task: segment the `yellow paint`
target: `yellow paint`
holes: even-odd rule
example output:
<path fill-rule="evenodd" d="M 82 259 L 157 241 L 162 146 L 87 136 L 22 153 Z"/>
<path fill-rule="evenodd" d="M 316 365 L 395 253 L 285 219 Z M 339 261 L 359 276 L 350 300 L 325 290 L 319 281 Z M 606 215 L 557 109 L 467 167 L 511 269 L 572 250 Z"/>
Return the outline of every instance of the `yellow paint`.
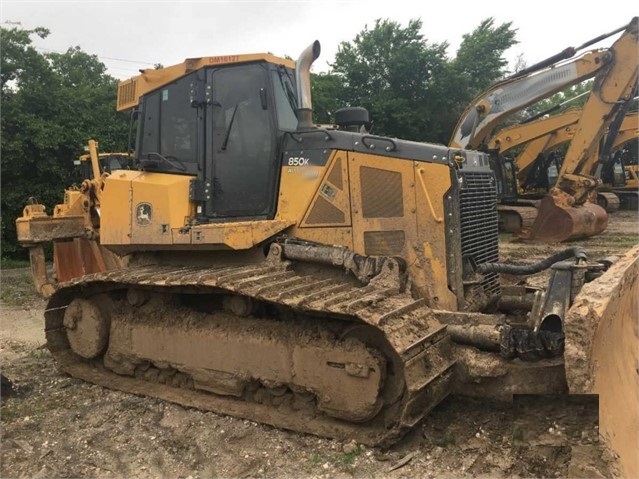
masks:
<path fill-rule="evenodd" d="M 315 166 L 293 167 L 284 166 L 281 170 L 280 189 L 279 193 L 277 211 L 275 219 L 286 222 L 294 219 L 299 221 L 307 210 L 317 191 L 325 171 L 326 167 Z"/>
<path fill-rule="evenodd" d="M 304 216 L 301 227 L 310 227 L 314 228 L 332 226 L 350 226 L 351 223 L 349 181 L 347 163 L 347 156 L 345 152 L 338 152 L 334 156 L 333 154 L 325 169 L 324 174 L 317 191 Z M 311 222 L 312 214 L 315 212 L 319 202 L 329 205 L 343 213 L 343 221 L 335 222 Z M 333 176 L 342 178 L 340 184 L 336 184 L 331 179 Z M 334 174 L 339 172 L 339 176 Z"/>
<path fill-rule="evenodd" d="M 405 257 L 410 238 L 415 238 L 416 234 L 415 206 L 415 174 L 411 161 L 399 161 L 395 159 L 381 157 L 374 155 L 358 153 L 348 153 L 348 164 L 352 210 L 353 240 L 353 250 L 360 254 L 368 254 L 365 245 L 365 233 L 380 234 L 387 232 L 403 232 L 406 241 L 402 250 L 395 253 Z M 386 188 L 378 192 L 395 198 L 401 195 L 402 209 L 401 215 L 385 217 L 374 217 L 374 215 L 365 215 L 362 194 L 362 168 L 369 168 L 381 175 L 392 173 L 401 175 L 401 191 L 392 191 L 390 186 L 386 184 Z"/>
<path fill-rule="evenodd" d="M 410 251 L 411 263 L 421 266 L 416 268 L 412 271 L 416 288 L 432 299 L 432 306 L 440 309 L 457 310 L 457 297 L 449 290 L 448 283 L 446 259 L 453 245 L 447 245 L 445 234 L 445 225 L 443 221 L 445 217 L 444 202 L 448 191 L 451 187 L 450 169 L 447 165 L 415 162 L 416 175 L 422 178 L 427 188 L 418 188 L 416 192 L 416 204 L 418 205 L 416 214 L 417 226 L 417 233 L 414 243 L 414 251 Z M 452 236 L 459 236 L 460 231 L 453 231 Z"/>
<path fill-rule="evenodd" d="M 182 63 L 159 69 L 149 69 L 141 70 L 141 74 L 120 82 L 118 87 L 117 110 L 121 111 L 133 108 L 138 105 L 140 97 L 162 86 L 170 83 L 194 71 L 207 67 L 215 67 L 223 65 L 262 61 L 295 69 L 295 61 L 281 58 L 265 53 L 256 53 L 258 54 L 228 55 L 212 56 L 186 59 Z"/>
<path fill-rule="evenodd" d="M 208 250 L 212 246 L 224 247 L 237 250 L 248 249 L 259 244 L 264 241 L 277 234 L 294 224 L 294 221 L 285 222 L 276 220 L 270 221 L 255 221 L 209 224 L 201 225 L 193 227 L 190 231 L 192 245 L 198 245 L 207 246 Z"/>
<path fill-rule="evenodd" d="M 425 168 L 417 167 L 417 176 L 420 182 L 422 188 L 422 192 L 424 193 L 430 214 L 436 223 L 443 223 L 443 216 L 437 214 L 434 209 L 433 202 L 429 193 L 429 188 L 426 183 L 425 178 L 427 171 Z"/>

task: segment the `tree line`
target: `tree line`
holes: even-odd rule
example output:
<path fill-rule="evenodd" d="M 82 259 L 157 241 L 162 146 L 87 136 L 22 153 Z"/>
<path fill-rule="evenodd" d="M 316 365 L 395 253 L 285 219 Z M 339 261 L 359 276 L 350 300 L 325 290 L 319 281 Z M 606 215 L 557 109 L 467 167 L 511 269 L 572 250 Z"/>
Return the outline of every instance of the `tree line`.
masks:
<path fill-rule="evenodd" d="M 51 33 L 45 28 L 27 29 L 0 27 L 1 129 L 1 215 L 2 257 L 27 258 L 27 251 L 16 242 L 15 221 L 30 197 L 34 197 L 51 211 L 53 206 L 62 202 L 65 188 L 80 180 L 72 165 L 90 138 L 97 139 L 102 151 L 126 151 L 129 132 L 129 117 L 116 111 L 117 79 L 107 74 L 107 69 L 97 56 L 84 52 L 78 47 L 71 47 L 64 53 L 42 52 L 33 47 L 32 37 L 45 38 Z M 447 144 L 459 117 L 476 95 L 509 74 L 505 52 L 516 43 L 516 31 L 511 22 L 496 24 L 492 17 L 480 22 L 474 30 L 464 35 L 454 57 L 449 57 L 449 42 L 432 43 L 421 33 L 422 22 L 418 19 L 411 20 L 406 27 L 388 19 L 380 19 L 357 34 L 352 41 L 342 42 L 327 73 L 312 74 L 312 94 L 315 122 L 324 124 L 333 122 L 333 112 L 348 105 L 366 107 L 373 121 L 373 134 Z"/>

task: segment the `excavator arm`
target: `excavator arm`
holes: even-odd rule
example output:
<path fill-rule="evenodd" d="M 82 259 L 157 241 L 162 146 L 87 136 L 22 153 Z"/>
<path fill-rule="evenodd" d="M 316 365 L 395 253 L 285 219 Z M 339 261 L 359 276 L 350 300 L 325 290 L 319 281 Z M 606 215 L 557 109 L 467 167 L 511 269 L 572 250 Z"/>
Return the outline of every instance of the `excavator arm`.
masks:
<path fill-rule="evenodd" d="M 570 130 L 578 121 L 582 114 L 582 110 L 578 108 L 572 108 L 560 114 L 550 116 L 531 122 L 520 123 L 504 128 L 488 140 L 487 147 L 489 151 L 497 151 L 501 156 L 520 146 L 526 145 L 522 152 L 528 151 L 527 155 L 518 154 L 515 163 L 519 171 L 526 169 L 534 162 L 538 154 L 548 149 L 547 145 L 551 143 L 553 138 Z M 531 156 L 534 152 L 538 152 L 535 156 Z"/>
<path fill-rule="evenodd" d="M 497 125 L 513 114 L 528 106 L 579 83 L 591 79 L 614 60 L 614 53 L 609 49 L 600 49 L 588 51 L 575 58 L 576 53 L 592 45 L 625 30 L 632 30 L 632 25 L 637 23 L 635 18 L 629 26 L 625 26 L 609 33 L 595 38 L 576 48 L 568 48 L 560 53 L 495 84 L 472 101 L 461 116 L 451 138 L 449 145 L 453 147 L 462 148 L 479 149 Z"/>
<path fill-rule="evenodd" d="M 533 131 L 528 132 L 524 131 L 520 136 L 522 141 L 511 147 L 525 145 L 515 157 L 514 162 L 517 167 L 517 178 L 520 183 L 523 192 L 525 193 L 527 180 L 530 172 L 538 163 L 540 156 L 553 151 L 572 140 L 577 129 L 578 121 L 581 116 L 581 109 L 575 109 L 556 116 L 540 120 L 538 125 L 529 124 Z M 635 111 L 625 115 L 619 130 L 614 136 L 611 145 L 611 153 L 633 140 L 639 138 L 639 117 Z M 508 128 L 515 131 L 519 128 L 526 130 L 526 125 L 517 125 L 517 128 Z M 557 125 L 556 130 L 551 127 Z M 543 130 L 544 134 L 538 136 Z"/>
<path fill-rule="evenodd" d="M 637 140 L 639 137 L 639 115 L 637 110 L 626 115 L 619 131 L 616 136 L 612 146 L 613 151 L 617 150 L 624 145 L 633 140 Z"/>

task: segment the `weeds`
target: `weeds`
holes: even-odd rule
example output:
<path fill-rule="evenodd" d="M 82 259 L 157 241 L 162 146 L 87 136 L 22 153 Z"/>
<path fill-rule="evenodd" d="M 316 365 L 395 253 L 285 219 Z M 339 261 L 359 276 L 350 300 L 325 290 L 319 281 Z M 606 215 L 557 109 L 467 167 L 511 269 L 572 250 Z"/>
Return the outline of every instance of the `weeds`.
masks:
<path fill-rule="evenodd" d="M 27 268 L 23 274 L 12 275 L 8 277 L 3 274 L 0 278 L 0 300 L 9 306 L 22 306 L 39 298 L 32 281 L 30 272 Z"/>
<path fill-rule="evenodd" d="M 343 469 L 351 469 L 354 465 L 357 457 L 362 454 L 362 449 L 358 446 L 354 451 L 350 452 L 345 452 L 336 455 L 335 460 L 336 465 Z"/>
<path fill-rule="evenodd" d="M 28 353 L 28 357 L 36 360 L 47 359 L 51 358 L 49 350 L 45 347 L 43 346 L 30 350 Z"/>
<path fill-rule="evenodd" d="M 37 420 L 50 411 L 55 409 L 59 406 L 55 403 L 57 402 L 33 396 L 29 399 L 22 398 L 18 396 L 4 401 L 0 409 L 0 416 L 3 422 L 8 422 L 29 417 L 37 423 Z"/>
<path fill-rule="evenodd" d="M 364 450 L 358 446 L 353 452 L 338 452 L 331 454 L 323 454 L 315 453 L 309 456 L 306 464 L 306 468 L 309 473 L 315 471 L 319 468 L 326 468 L 325 465 L 339 470 L 343 472 L 350 473 L 354 472 L 357 457 L 361 455 Z"/>
<path fill-rule="evenodd" d="M 19 260 L 8 258 L 2 257 L 0 260 L 0 268 L 3 269 L 29 268 L 30 264 L 28 260 Z"/>

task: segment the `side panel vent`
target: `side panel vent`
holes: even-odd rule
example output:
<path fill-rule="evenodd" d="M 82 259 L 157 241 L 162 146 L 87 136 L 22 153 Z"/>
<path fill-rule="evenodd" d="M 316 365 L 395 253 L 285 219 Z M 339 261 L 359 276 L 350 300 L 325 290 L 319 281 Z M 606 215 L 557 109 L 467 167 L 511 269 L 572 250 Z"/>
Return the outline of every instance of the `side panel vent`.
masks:
<path fill-rule="evenodd" d="M 132 79 L 131 81 L 125 82 L 120 83 L 118 89 L 117 105 L 117 109 L 120 110 L 132 107 L 137 104 L 136 92 L 137 84 L 137 79 Z"/>
<path fill-rule="evenodd" d="M 342 163 L 342 158 L 337 158 L 333 167 L 327 179 L 332 185 L 336 187 L 340 190 L 343 190 L 343 186 Z"/>
<path fill-rule="evenodd" d="M 386 256 L 401 255 L 405 244 L 405 235 L 404 231 L 368 231 L 364 233 L 364 237 L 365 255 L 384 255 Z"/>
<path fill-rule="evenodd" d="M 402 217 L 404 213 L 402 183 L 402 177 L 401 173 L 374 168 L 370 167 L 362 166 L 360 170 L 362 205 L 362 214 L 363 218 L 381 218 Z"/>
<path fill-rule="evenodd" d="M 305 222 L 306 225 L 326 225 L 330 224 L 334 225 L 336 224 L 340 225 L 346 223 L 345 214 L 340 210 L 331 204 L 330 202 L 319 196 L 316 201 Z"/>

